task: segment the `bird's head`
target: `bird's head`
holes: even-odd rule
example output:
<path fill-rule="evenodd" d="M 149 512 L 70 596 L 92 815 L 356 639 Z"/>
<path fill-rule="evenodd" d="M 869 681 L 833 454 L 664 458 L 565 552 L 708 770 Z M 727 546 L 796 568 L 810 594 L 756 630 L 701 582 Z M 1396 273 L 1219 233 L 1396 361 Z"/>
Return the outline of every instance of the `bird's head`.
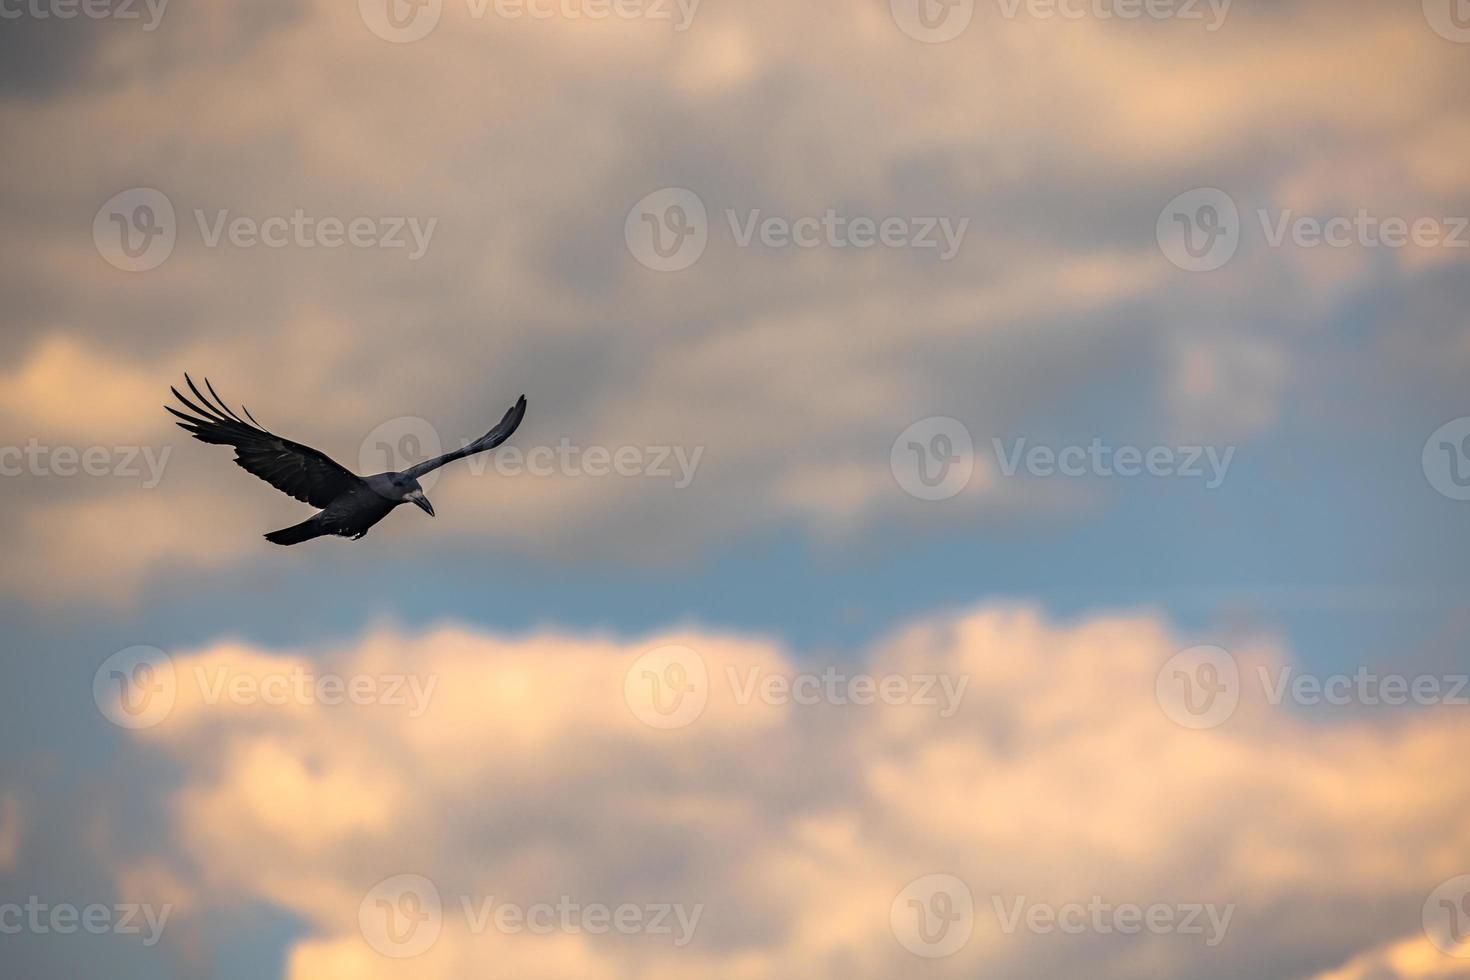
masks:
<path fill-rule="evenodd" d="M 401 477 L 395 481 L 395 487 L 400 493 L 399 500 L 406 502 L 410 502 L 419 507 L 431 516 L 434 516 L 434 510 L 418 481 L 412 477 Z"/>

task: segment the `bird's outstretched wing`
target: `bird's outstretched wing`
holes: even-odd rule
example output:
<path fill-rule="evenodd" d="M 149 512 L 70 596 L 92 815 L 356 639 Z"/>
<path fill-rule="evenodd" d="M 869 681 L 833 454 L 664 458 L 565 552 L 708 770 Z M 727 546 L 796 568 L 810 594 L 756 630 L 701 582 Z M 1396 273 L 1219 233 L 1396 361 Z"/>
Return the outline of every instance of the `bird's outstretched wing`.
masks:
<path fill-rule="evenodd" d="M 509 409 L 499 423 L 482 437 L 462 448 L 416 465 L 404 471 L 407 475 L 417 478 L 445 464 L 464 457 L 495 448 L 511 436 L 516 430 L 525 414 L 527 403 L 523 394 L 514 406 Z"/>
<path fill-rule="evenodd" d="M 248 410 L 241 406 L 249 423 L 229 409 L 206 378 L 206 386 L 214 401 L 204 395 L 186 373 L 186 383 L 204 408 L 185 398 L 175 387 L 170 390 L 195 415 L 190 415 L 165 405 L 166 409 L 181 420 L 178 425 L 204 443 L 230 445 L 236 449 L 235 463 L 293 498 L 323 509 L 343 493 L 362 483 L 358 477 L 319 451 L 275 435 L 261 428 Z"/>

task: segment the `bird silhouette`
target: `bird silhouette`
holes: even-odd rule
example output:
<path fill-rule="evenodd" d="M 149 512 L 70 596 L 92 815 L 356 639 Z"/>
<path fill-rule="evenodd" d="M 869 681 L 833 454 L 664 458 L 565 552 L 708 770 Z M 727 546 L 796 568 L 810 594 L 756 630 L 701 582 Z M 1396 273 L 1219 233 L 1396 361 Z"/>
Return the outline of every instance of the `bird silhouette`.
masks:
<path fill-rule="evenodd" d="M 304 522 L 265 534 L 266 540 L 279 545 L 294 545 L 326 534 L 358 539 L 399 505 L 410 501 L 434 517 L 434 510 L 417 479 L 451 461 L 496 448 L 518 428 L 527 408 L 524 394 L 492 430 L 468 445 L 403 470 L 360 477 L 314 448 L 278 436 L 264 429 L 243 405 L 244 419 L 231 410 L 205 378 L 210 401 L 186 373 L 185 381 L 200 404 L 193 403 L 174 386 L 170 391 L 193 415 L 165 406 L 180 422 L 176 423 L 202 442 L 233 446 L 238 466 L 283 492 L 321 511 Z"/>

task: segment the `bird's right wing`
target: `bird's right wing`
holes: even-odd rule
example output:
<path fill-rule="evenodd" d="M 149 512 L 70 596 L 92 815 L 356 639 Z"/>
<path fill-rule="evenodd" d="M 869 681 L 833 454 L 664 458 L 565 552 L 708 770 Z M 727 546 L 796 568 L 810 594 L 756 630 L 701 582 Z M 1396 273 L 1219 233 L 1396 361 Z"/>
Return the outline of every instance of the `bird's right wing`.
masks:
<path fill-rule="evenodd" d="M 452 461 L 496 448 L 511 436 L 516 430 L 524 417 L 527 405 L 526 399 L 523 394 L 505 414 L 500 422 L 483 436 L 471 443 L 457 450 L 452 451 L 434 459 L 422 462 L 406 470 L 407 475 L 417 478 Z"/>
<path fill-rule="evenodd" d="M 204 443 L 230 445 L 236 449 L 235 463 L 293 498 L 323 509 L 343 493 L 362 483 L 361 479 L 318 450 L 277 436 L 261 428 L 247 409 L 242 408 L 249 422 L 242 419 L 227 407 L 206 378 L 206 386 L 214 401 L 204 396 L 186 373 L 186 383 L 205 408 L 188 400 L 175 387 L 170 390 L 195 415 L 190 415 L 165 405 L 169 412 L 183 421 L 176 423 Z"/>

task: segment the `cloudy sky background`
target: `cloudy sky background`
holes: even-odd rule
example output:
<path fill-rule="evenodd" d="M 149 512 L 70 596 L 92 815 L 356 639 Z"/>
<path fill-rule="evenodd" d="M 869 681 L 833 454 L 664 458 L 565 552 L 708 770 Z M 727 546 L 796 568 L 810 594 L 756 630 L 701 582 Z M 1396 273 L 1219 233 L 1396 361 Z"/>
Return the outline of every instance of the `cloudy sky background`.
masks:
<path fill-rule="evenodd" d="M 172 1 L 159 18 L 18 16 L 1 22 L 1 446 L 139 449 L 162 473 L 63 476 L 47 465 L 0 478 L 5 685 L 0 686 L 0 901 L 168 903 L 174 911 L 156 947 L 127 936 L 0 935 L 0 953 L 26 976 L 803 976 L 1470 976 L 1426 936 L 1420 910 L 1439 883 L 1470 872 L 1465 706 L 1263 704 L 1255 669 L 1443 676 L 1466 671 L 1468 504 L 1437 492 L 1421 455 L 1431 432 L 1470 413 L 1470 247 L 1271 246 L 1256 214 L 1450 220 L 1470 213 L 1470 44 L 1444 4 L 1238 0 L 1223 19 L 1051 17 L 980 1 L 956 38 L 926 43 L 904 2 L 705 2 L 671 18 L 515 17 L 447 0 L 424 38 L 385 40 L 381 4 Z M 456 464 L 428 492 L 440 516 L 398 511 L 364 539 L 277 550 L 259 537 L 307 512 L 174 428 L 161 406 L 187 369 L 280 433 L 371 471 L 376 437 L 475 438 L 523 391 L 531 405 L 515 447 L 673 447 L 699 462 L 687 487 L 671 476 L 534 475 Z M 377 881 L 406 872 L 430 877 L 445 896 L 704 905 L 694 938 L 476 933 L 450 913 L 434 946 L 414 960 L 381 956 L 359 925 L 359 907 Z M 259 677 L 291 669 L 438 679 L 427 707 L 202 704 L 185 683 L 168 718 L 139 731 L 110 724 L 91 693 L 102 661 L 137 644 L 165 650 L 185 680 L 201 665 Z M 990 902 L 992 899 L 1234 904 L 1227 937 L 1005 934 Z M 725 669 L 790 672 L 968 677 L 959 708 L 735 703 Z M 992 443 L 1234 448 L 1225 480 L 1006 475 Z M 740 246 L 724 215 L 968 219 L 957 255 L 936 249 Z M 211 246 L 195 218 L 291 216 L 434 221 L 427 249 Z M 1203 732 L 1176 725 L 1155 694 L 1169 658 L 1200 643 L 1232 651 L 1245 679 L 1235 715 Z M 889 911 L 909 881 L 938 872 L 964 881 L 976 899 L 973 935 L 953 956 L 917 958 L 896 937 Z M 644 653 L 674 642 L 697 652 L 712 678 L 705 713 L 677 730 L 640 722 L 623 683 Z M 1241 214 L 1235 255 L 1207 273 L 1181 270 L 1156 232 L 1165 205 L 1198 187 L 1224 190 Z M 679 272 L 647 269 L 625 231 L 638 202 L 665 188 L 687 188 L 709 213 L 705 252 Z M 907 494 L 890 452 L 903 431 L 936 416 L 960 421 L 975 446 L 964 490 L 937 502 Z M 174 250 L 147 272 L 117 269 L 93 229 L 106 202 L 137 187 L 157 189 L 176 211 Z"/>

